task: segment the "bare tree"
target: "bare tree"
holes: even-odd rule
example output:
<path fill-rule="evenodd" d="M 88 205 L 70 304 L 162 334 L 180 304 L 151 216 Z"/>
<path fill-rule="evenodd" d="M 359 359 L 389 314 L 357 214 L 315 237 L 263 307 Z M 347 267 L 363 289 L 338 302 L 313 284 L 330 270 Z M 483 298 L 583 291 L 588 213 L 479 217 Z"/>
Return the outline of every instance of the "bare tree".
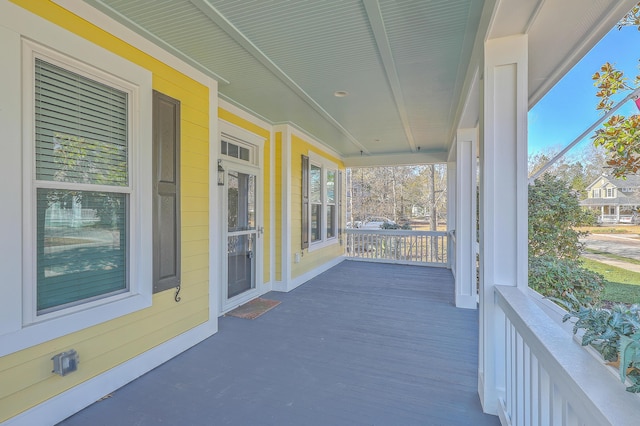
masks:
<path fill-rule="evenodd" d="M 446 165 L 416 165 L 414 166 L 405 166 L 351 169 L 348 172 L 348 189 L 350 196 L 348 203 L 350 215 L 350 221 L 363 221 L 372 216 L 385 216 L 398 222 L 412 218 L 428 216 L 433 218 L 431 226 L 437 226 L 438 212 L 446 212 Z"/>

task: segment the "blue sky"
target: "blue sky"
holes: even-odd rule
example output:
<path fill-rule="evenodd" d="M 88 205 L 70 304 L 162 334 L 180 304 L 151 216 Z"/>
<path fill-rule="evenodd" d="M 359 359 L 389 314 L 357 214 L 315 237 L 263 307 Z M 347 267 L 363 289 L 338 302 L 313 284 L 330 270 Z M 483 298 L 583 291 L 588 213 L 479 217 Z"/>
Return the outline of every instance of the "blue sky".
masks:
<path fill-rule="evenodd" d="M 623 71 L 631 84 L 638 73 L 638 59 L 640 59 L 640 31 L 634 27 L 626 27 L 621 30 L 613 29 L 559 82 L 528 113 L 529 154 L 551 150 L 559 151 L 570 143 L 598 119 L 603 114 L 595 109 L 597 102 L 595 85 L 593 85 L 592 76 L 606 61 L 610 62 Z M 585 148 L 591 143 L 588 136 L 568 153 L 569 157 Z M 618 112 L 625 114 L 638 112 L 634 102 L 630 102 Z M 625 92 L 621 98 L 629 93 Z"/>

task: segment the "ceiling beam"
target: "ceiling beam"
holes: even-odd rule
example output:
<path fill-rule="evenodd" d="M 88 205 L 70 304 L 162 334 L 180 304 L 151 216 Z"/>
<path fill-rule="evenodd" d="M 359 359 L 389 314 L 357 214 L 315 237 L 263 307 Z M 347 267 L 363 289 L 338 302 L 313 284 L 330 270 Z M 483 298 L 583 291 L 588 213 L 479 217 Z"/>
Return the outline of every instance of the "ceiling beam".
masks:
<path fill-rule="evenodd" d="M 436 150 L 426 152 L 422 151 L 413 153 L 363 156 L 354 156 L 344 157 L 343 160 L 345 167 L 367 167 L 390 166 L 397 166 L 446 163 L 448 155 L 447 150 Z"/>
<path fill-rule="evenodd" d="M 346 138 L 360 150 L 369 155 L 368 149 L 363 145 L 345 128 L 307 93 L 260 49 L 212 5 L 204 0 L 191 0 L 189 1 L 202 12 L 215 24 L 219 27 L 246 51 L 256 59 L 288 87 L 299 97 L 342 133 Z"/>
<path fill-rule="evenodd" d="M 417 148 L 415 142 L 411 129 L 399 78 L 392 52 L 387 35 L 378 0 L 365 0 L 363 1 L 367 15 L 378 49 L 395 102 L 397 110 L 403 124 L 404 131 L 412 151 L 416 152 Z"/>

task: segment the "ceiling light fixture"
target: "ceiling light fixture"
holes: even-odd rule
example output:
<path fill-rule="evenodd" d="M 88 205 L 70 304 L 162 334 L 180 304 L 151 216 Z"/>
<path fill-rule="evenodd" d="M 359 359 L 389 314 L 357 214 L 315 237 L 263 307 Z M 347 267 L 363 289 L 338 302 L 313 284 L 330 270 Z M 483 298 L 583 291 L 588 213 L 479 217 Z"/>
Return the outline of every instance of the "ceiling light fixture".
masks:
<path fill-rule="evenodd" d="M 334 92 L 334 96 L 337 97 L 342 98 L 340 97 L 345 97 L 349 95 L 349 92 L 344 90 L 339 90 Z"/>

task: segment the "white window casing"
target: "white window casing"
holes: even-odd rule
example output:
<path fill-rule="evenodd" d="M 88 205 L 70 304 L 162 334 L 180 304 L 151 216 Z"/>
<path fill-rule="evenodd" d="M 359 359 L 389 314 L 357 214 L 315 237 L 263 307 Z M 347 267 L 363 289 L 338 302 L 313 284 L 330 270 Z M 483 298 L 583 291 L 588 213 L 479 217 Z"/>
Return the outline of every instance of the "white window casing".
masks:
<path fill-rule="evenodd" d="M 310 252 L 338 243 L 337 232 L 337 214 L 339 214 L 337 207 L 337 197 L 335 184 L 338 177 L 338 169 L 337 164 L 319 155 L 309 152 L 309 161 L 311 170 L 318 167 L 320 171 L 320 190 L 319 188 L 320 199 L 314 201 L 313 192 L 311 181 L 311 173 L 309 173 L 310 197 L 309 220 L 309 230 L 310 242 L 308 250 Z M 312 219 L 314 205 L 319 208 L 318 217 L 320 220 L 319 238 L 313 240 Z M 333 189 L 328 184 L 328 177 L 333 173 Z M 328 212 L 333 210 L 333 217 L 329 225 Z M 329 190 L 333 191 L 333 200 L 330 199 Z M 328 230 L 327 225 L 332 226 L 332 231 Z M 330 206 L 334 206 L 332 210 Z"/>
<path fill-rule="evenodd" d="M 43 20 L 37 25 L 16 25 L 24 34 L 2 27 L 3 23 L 0 18 L 0 45 L 7 47 L 6 76 L 0 84 L 0 94 L 11 94 L 0 101 L 0 110 L 17 111 L 21 119 L 2 122 L 8 134 L 21 135 L 19 139 L 8 142 L 8 152 L 12 154 L 11 166 L 2 169 L 3 180 L 20 188 L 20 197 L 15 202 L 20 204 L 22 227 L 15 220 L 15 214 L 8 213 L 0 227 L 8 238 L 0 243 L 0 251 L 17 250 L 12 259 L 21 261 L 2 265 L 16 270 L 22 264 L 20 275 L 12 274 L 5 296 L 0 303 L 0 356 L 8 354 L 94 325 L 151 306 L 152 277 L 151 268 L 151 161 L 152 77 L 149 71 Z M 83 194 L 116 194 L 127 199 L 126 222 L 127 247 L 124 256 L 126 267 L 126 281 L 124 289 L 107 295 L 77 300 L 72 303 L 38 311 L 36 304 L 36 247 L 36 194 L 39 189 L 44 193 L 53 189 Z M 110 87 L 127 94 L 126 182 L 121 184 L 105 181 L 61 181 L 37 179 L 36 173 L 35 122 L 35 68 L 36 58 L 92 81 Z M 21 237 L 18 242 L 16 232 L 6 232 L 12 227 L 21 228 Z M 84 214 L 80 203 L 76 212 Z"/>

